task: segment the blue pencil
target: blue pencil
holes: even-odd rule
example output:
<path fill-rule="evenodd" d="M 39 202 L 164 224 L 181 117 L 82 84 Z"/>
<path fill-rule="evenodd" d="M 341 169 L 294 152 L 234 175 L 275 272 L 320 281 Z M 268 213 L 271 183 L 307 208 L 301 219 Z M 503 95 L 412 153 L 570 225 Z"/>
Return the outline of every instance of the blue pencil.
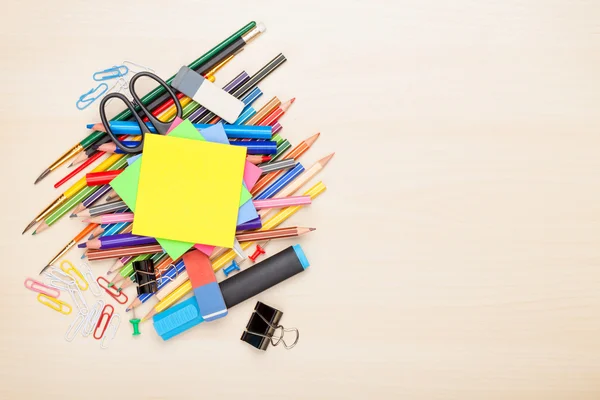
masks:
<path fill-rule="evenodd" d="M 269 140 L 242 141 L 233 141 L 229 140 L 230 144 L 236 146 L 246 147 L 247 154 L 251 155 L 264 154 L 276 154 L 277 150 L 277 142 Z"/>
<path fill-rule="evenodd" d="M 297 163 L 293 168 L 289 170 L 276 180 L 263 191 L 258 195 L 254 197 L 254 200 L 262 200 L 272 198 L 288 184 L 297 177 L 304 171 L 304 167 L 301 163 Z"/>
<path fill-rule="evenodd" d="M 245 96 L 241 100 L 245 105 L 246 106 L 243 111 L 245 111 L 254 101 L 260 97 L 263 93 L 258 87 L 256 87 L 249 93 Z"/>
<path fill-rule="evenodd" d="M 235 124 L 241 125 L 246 123 L 253 115 L 255 115 L 257 111 L 252 107 L 250 106 L 243 111 L 238 118 L 234 123 Z"/>

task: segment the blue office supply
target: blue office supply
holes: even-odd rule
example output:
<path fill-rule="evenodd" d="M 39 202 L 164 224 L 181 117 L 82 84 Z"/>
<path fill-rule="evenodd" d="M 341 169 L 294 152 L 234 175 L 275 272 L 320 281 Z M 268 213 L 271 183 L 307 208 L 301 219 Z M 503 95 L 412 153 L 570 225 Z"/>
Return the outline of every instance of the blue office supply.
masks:
<path fill-rule="evenodd" d="M 237 261 L 233 260 L 230 266 L 227 267 L 222 270 L 227 278 L 231 272 L 232 273 L 234 271 L 240 271 L 240 267 L 239 266 L 236 262 Z"/>
<path fill-rule="evenodd" d="M 274 182 L 258 195 L 254 197 L 254 200 L 262 200 L 271 198 L 284 188 L 287 184 L 297 177 L 304 171 L 304 167 L 301 163 L 297 163 L 295 167 L 291 169 L 286 172 Z"/>
<path fill-rule="evenodd" d="M 93 79 L 96 81 L 103 81 L 125 76 L 129 71 L 128 67 L 124 65 L 120 65 L 118 66 L 114 66 L 101 71 L 95 72 L 93 75 Z"/>
<path fill-rule="evenodd" d="M 76 102 L 76 106 L 79 110 L 83 110 L 105 94 L 108 90 L 108 85 L 105 83 L 101 83 L 96 87 L 91 89 L 84 94 L 80 96 L 79 100 Z"/>

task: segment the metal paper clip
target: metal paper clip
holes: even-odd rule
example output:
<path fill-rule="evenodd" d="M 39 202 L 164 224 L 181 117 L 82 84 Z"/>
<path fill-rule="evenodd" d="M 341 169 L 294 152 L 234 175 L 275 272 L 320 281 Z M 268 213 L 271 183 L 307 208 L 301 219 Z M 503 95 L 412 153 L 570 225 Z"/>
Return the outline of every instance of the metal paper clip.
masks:
<path fill-rule="evenodd" d="M 44 294 L 38 294 L 37 298 L 39 302 L 48 307 L 62 314 L 67 315 L 72 312 L 72 307 L 67 303 L 62 301 L 55 298 L 50 297 Z"/>
<path fill-rule="evenodd" d="M 281 325 L 276 326 L 271 323 L 257 311 L 254 309 L 254 313 L 260 317 L 266 324 L 274 330 L 273 334 L 266 335 L 259 333 L 246 330 L 250 334 L 266 338 L 270 340 L 272 346 L 276 346 L 282 342 L 286 350 L 294 347 L 297 343 L 299 339 L 299 332 L 297 328 L 286 329 Z M 284 337 L 285 332 L 296 332 L 296 337 L 293 343 L 289 345 L 285 342 Z M 275 332 L 279 329 L 280 331 L 280 335 L 275 335 Z"/>
<path fill-rule="evenodd" d="M 129 70 L 132 72 L 139 72 L 143 71 L 156 72 L 152 68 L 126 60 L 125 59 L 122 63 L 124 66 L 129 65 Z M 137 67 L 137 69 L 135 68 L 133 67 Z"/>
<path fill-rule="evenodd" d="M 103 308 L 93 333 L 93 337 L 98 340 L 99 340 L 103 337 L 105 332 L 114 313 L 114 308 L 111 304 L 106 304 Z M 98 336 L 99 330 L 102 330 Z"/>
<path fill-rule="evenodd" d="M 76 107 L 80 110 L 84 110 L 86 108 L 101 97 L 106 93 L 108 89 L 108 85 L 105 83 L 101 83 L 95 88 L 91 88 L 88 92 L 81 95 L 79 99 L 76 103 Z"/>
<path fill-rule="evenodd" d="M 67 332 L 66 332 L 64 337 L 66 341 L 71 342 L 76 336 L 83 325 L 86 319 L 85 315 L 81 313 L 78 313 L 77 317 L 75 319 L 69 326 Z"/>
<path fill-rule="evenodd" d="M 101 288 L 120 304 L 124 304 L 128 301 L 128 297 L 125 293 L 120 290 L 115 288 L 115 286 L 109 287 L 108 284 L 111 283 L 102 276 L 97 278 L 97 282 Z M 101 283 L 104 282 L 104 286 L 103 283 Z"/>
<path fill-rule="evenodd" d="M 104 308 L 105 304 L 103 300 L 98 300 L 92 307 L 88 313 L 82 330 L 82 336 L 86 337 L 90 335 L 94 330 L 96 326 L 97 322 L 100 317 L 103 308 Z"/>
<path fill-rule="evenodd" d="M 118 66 L 114 66 L 101 71 L 95 72 L 93 75 L 93 79 L 96 81 L 103 81 L 112 79 L 124 76 L 128 73 L 129 69 L 126 65 L 120 65 Z"/>
<path fill-rule="evenodd" d="M 108 348 L 108 344 L 113 340 L 120 325 L 121 319 L 119 314 L 115 314 L 110 320 L 109 324 L 111 328 L 111 330 L 105 334 L 102 338 L 101 343 L 101 348 L 106 349 Z"/>
<path fill-rule="evenodd" d="M 78 309 L 81 314 L 86 315 L 88 312 L 88 308 L 87 303 L 84 296 L 82 292 L 75 282 L 69 285 L 69 292 L 72 298 L 74 303 Z"/>
<path fill-rule="evenodd" d="M 90 265 L 84 262 L 85 263 L 82 263 L 80 268 L 83 267 L 83 274 L 85 278 L 85 280 L 89 283 L 89 287 L 90 291 L 93 295 L 97 297 L 101 296 L 101 292 L 100 287 L 97 282 L 95 278 L 91 269 Z"/>
<path fill-rule="evenodd" d="M 31 278 L 27 278 L 24 283 L 25 287 L 30 290 L 39 293 L 44 294 L 50 297 L 58 298 L 60 294 L 60 290 L 56 288 L 48 286 L 38 281 Z"/>
<path fill-rule="evenodd" d="M 77 284 L 79 288 L 83 291 L 87 290 L 88 286 L 88 283 L 84 277 L 78 269 L 68 260 L 63 260 L 60 265 L 61 270 L 66 274 L 70 276 Z M 68 268 L 65 267 L 65 264 L 68 264 Z"/>
<path fill-rule="evenodd" d="M 170 263 L 167 267 L 161 270 L 156 271 L 156 272 L 160 272 L 161 274 L 156 280 L 158 285 L 162 285 L 163 283 L 163 279 L 167 280 L 170 282 L 174 281 L 178 277 L 180 272 L 179 271 L 176 267 L 176 265 L 172 263 Z M 173 277 L 167 275 L 168 273 L 171 269 L 175 269 L 175 276 Z"/>

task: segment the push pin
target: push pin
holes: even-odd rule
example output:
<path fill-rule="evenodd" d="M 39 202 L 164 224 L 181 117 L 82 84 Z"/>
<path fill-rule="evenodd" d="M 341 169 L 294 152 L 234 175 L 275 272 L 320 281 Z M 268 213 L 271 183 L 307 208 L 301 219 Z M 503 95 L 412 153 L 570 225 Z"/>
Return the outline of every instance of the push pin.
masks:
<path fill-rule="evenodd" d="M 223 270 L 226 277 L 231 273 L 234 271 L 240 271 L 240 267 L 239 266 L 236 262 L 237 261 L 233 260 L 230 266 L 227 267 Z"/>
<path fill-rule="evenodd" d="M 132 336 L 135 336 L 140 335 L 139 327 L 140 319 L 135 317 L 135 309 L 132 309 L 132 312 L 133 318 L 129 320 L 133 327 L 133 332 Z"/>
<path fill-rule="evenodd" d="M 265 249 L 258 244 L 257 243 L 256 249 L 252 255 L 248 257 L 253 261 L 255 263 L 257 258 L 262 254 L 265 254 Z"/>

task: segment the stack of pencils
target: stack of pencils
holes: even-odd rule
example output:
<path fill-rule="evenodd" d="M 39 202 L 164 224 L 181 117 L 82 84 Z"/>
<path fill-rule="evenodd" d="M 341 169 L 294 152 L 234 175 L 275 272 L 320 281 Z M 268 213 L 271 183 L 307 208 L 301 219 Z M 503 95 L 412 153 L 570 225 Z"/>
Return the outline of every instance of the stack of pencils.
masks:
<path fill-rule="evenodd" d="M 35 182 L 40 182 L 69 161 L 77 168 L 56 183 L 55 187 L 60 187 L 96 161 L 100 163 L 72 185 L 46 207 L 28 224 L 23 233 L 37 225 L 33 235 L 39 235 L 68 213 L 85 224 L 83 229 L 46 264 L 42 271 L 55 264 L 75 246 L 85 249 L 84 257 L 91 261 L 111 259 L 115 261 L 106 273 L 112 275 L 111 284 L 123 289 L 135 283 L 133 262 L 152 259 L 156 267 L 157 278 L 163 276 L 170 279 L 161 279 L 156 293 L 140 295 L 127 308 L 132 309 L 155 297 L 159 300 L 144 320 L 171 306 L 192 290 L 181 258 L 174 260 L 166 254 L 155 238 L 130 234 L 135 215 L 111 188 L 110 181 L 124 171 L 133 155 L 121 153 L 105 132 L 106 128 L 102 123 L 90 123 L 92 132 L 84 139 L 72 147 L 42 172 Z M 290 110 L 296 98 L 282 102 L 275 95 L 260 108 L 254 108 L 254 102 L 263 94 L 257 85 L 287 60 L 281 53 L 252 76 L 243 71 L 222 88 L 243 102 L 245 107 L 235 123 L 224 126 L 232 145 L 242 145 L 248 149 L 248 161 L 262 168 L 262 175 L 252 189 L 253 203 L 259 214 L 259 220 L 250 222 L 237 232 L 236 238 L 242 251 L 249 249 L 254 244 L 272 240 L 296 237 L 315 231 L 314 227 L 279 227 L 282 223 L 325 191 L 325 185 L 319 181 L 303 192 L 302 188 L 327 166 L 334 154 L 325 155 L 307 169 L 299 160 L 316 142 L 321 133 L 312 134 L 295 146 L 280 135 L 282 119 Z M 213 82 L 219 70 L 265 30 L 262 26 L 252 21 L 188 65 L 189 67 Z M 175 114 L 175 105 L 160 85 L 141 99 L 160 121 L 170 121 Z M 198 129 L 220 121 L 219 117 L 181 93 L 176 94 L 183 111 L 183 117 L 198 125 Z M 130 111 L 126 109 L 110 121 L 111 130 L 132 146 L 140 141 L 139 128 L 133 119 Z M 211 256 L 213 271 L 218 271 L 236 258 L 237 254 L 235 250 L 216 248 Z M 274 148 L 267 149 L 265 143 L 265 131 Z M 165 82 L 171 84 L 173 76 Z"/>

